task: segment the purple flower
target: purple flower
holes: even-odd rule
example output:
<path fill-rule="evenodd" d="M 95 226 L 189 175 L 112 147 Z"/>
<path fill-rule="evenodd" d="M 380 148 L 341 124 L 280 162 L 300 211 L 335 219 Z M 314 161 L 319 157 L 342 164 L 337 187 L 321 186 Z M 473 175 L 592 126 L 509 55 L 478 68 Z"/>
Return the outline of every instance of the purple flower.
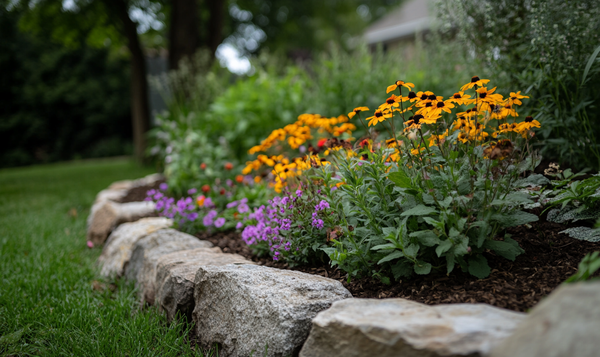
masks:
<path fill-rule="evenodd" d="M 162 191 L 166 191 L 168 189 L 168 185 L 166 183 L 162 183 L 159 185 L 159 189 Z"/>
<path fill-rule="evenodd" d="M 190 195 L 192 195 L 196 193 L 197 191 L 197 189 L 195 188 L 191 188 L 193 189 L 190 189 L 186 192 Z"/>
<path fill-rule="evenodd" d="M 226 221 L 225 218 L 221 217 L 217 219 L 214 223 L 215 227 L 219 228 L 223 226 L 224 225 Z"/>
<path fill-rule="evenodd" d="M 318 229 L 322 229 L 324 226 L 324 221 L 320 219 L 314 219 L 312 223 L 312 226 L 318 228 Z"/>
<path fill-rule="evenodd" d="M 238 207 L 238 212 L 241 213 L 245 213 L 249 211 L 249 206 L 247 204 L 243 203 L 241 203 Z"/>
<path fill-rule="evenodd" d="M 296 195 L 298 198 L 302 197 L 303 191 L 301 189 L 297 189 L 299 190 L 296 190 Z"/>
<path fill-rule="evenodd" d="M 156 192 L 156 190 L 152 189 L 150 190 L 148 190 L 146 194 L 148 195 L 146 196 L 153 196 Z"/>
<path fill-rule="evenodd" d="M 233 187 L 233 181 L 231 179 L 227 179 L 226 181 L 226 185 L 230 187 Z"/>
<path fill-rule="evenodd" d="M 214 207 L 214 205 L 211 198 L 209 197 L 207 197 L 204 202 L 204 206 L 208 208 L 210 208 Z"/>
<path fill-rule="evenodd" d="M 242 222 L 238 222 L 236 225 L 236 229 L 241 229 L 243 227 L 243 223 Z"/>
<path fill-rule="evenodd" d="M 338 187 L 336 186 L 332 186 L 334 187 L 331 187 L 330 191 L 332 192 L 338 189 Z"/>
<path fill-rule="evenodd" d="M 330 208 L 329 204 L 325 200 L 321 200 L 315 207 L 315 211 L 319 211 L 324 210 Z"/>
<path fill-rule="evenodd" d="M 227 209 L 232 208 L 238 205 L 239 202 L 237 201 L 233 201 L 229 203 L 226 206 Z"/>

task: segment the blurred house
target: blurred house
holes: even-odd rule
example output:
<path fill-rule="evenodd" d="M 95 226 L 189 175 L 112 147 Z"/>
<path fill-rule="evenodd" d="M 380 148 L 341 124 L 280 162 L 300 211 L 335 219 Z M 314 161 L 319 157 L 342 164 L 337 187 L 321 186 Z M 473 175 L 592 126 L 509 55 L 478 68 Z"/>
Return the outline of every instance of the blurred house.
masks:
<path fill-rule="evenodd" d="M 368 45 L 373 49 L 382 44 L 384 50 L 395 50 L 400 49 L 409 53 L 412 52 L 417 34 L 425 35 L 429 31 L 433 17 L 429 9 L 431 0 L 407 0 L 399 7 L 369 26 L 364 33 L 364 38 Z"/>

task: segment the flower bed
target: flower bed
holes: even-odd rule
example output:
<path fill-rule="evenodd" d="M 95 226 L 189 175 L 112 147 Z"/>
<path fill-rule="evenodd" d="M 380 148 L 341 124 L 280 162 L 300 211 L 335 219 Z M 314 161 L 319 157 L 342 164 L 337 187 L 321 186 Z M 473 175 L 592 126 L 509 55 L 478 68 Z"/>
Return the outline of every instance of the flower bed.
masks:
<path fill-rule="evenodd" d="M 597 175 L 578 182 L 570 171 L 553 166 L 542 175 L 534 172 L 541 159 L 531 148 L 539 122 L 529 115 L 522 121 L 516 109 L 528 97 L 513 91 L 505 98 L 487 85 L 490 80 L 474 77 L 447 99 L 427 91 L 414 92 L 412 83 L 397 81 L 386 89 L 389 96 L 381 106 L 363 120 L 367 107 L 357 107 L 346 116 L 328 118 L 312 114 L 302 114 L 295 123 L 274 131 L 249 153 L 258 155 L 237 175 L 232 164 L 223 168 L 233 179 L 217 180 L 212 184 L 189 190 L 188 196 L 177 200 L 165 196 L 166 186 L 148 193 L 162 215 L 173 218 L 180 229 L 199 234 L 218 245 L 267 265 L 315 272 L 342 280 L 355 296 L 376 297 L 403 296 L 426 302 L 483 302 L 520 311 L 528 309 L 574 272 L 583 255 L 599 248 L 600 233 L 590 227 L 598 216 L 600 201 L 600 180 Z M 365 130 L 360 140 L 352 137 L 361 124 Z M 559 231 L 584 241 L 571 241 Z M 235 228 L 240 234 L 222 233 Z"/>

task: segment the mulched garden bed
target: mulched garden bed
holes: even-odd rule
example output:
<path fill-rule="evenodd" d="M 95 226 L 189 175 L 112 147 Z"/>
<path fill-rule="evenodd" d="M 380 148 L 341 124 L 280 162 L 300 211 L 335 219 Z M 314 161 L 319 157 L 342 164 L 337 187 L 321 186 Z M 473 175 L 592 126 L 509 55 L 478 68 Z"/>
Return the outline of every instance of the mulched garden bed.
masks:
<path fill-rule="evenodd" d="M 139 186 L 129 189 L 127 195 L 122 198 L 117 202 L 124 203 L 144 201 L 147 196 L 147 191 L 152 189 L 159 190 L 159 185 L 165 182 L 164 180 L 160 180 L 150 185 Z"/>
<path fill-rule="evenodd" d="M 372 278 L 355 278 L 347 282 L 345 273 L 324 263 L 320 266 L 309 266 L 289 267 L 286 263 L 274 261 L 269 257 L 260 258 L 253 255 L 252 250 L 243 242 L 239 233 L 231 232 L 211 234 L 204 232 L 196 234 L 198 238 L 210 241 L 227 253 L 237 253 L 261 265 L 278 268 L 296 270 L 339 280 L 356 298 L 404 298 L 428 304 L 453 303 L 484 303 L 516 311 L 527 311 L 577 271 L 578 264 L 585 254 L 600 250 L 600 242 L 594 243 L 579 240 L 557 233 L 570 226 L 545 221 L 545 214 L 529 228 L 524 225 L 507 230 L 526 252 L 513 262 L 488 252 L 486 256 L 492 271 L 487 279 L 478 279 L 466 273 L 462 273 L 458 267 L 448 277 L 444 274 L 416 275 L 411 278 L 387 285 Z"/>

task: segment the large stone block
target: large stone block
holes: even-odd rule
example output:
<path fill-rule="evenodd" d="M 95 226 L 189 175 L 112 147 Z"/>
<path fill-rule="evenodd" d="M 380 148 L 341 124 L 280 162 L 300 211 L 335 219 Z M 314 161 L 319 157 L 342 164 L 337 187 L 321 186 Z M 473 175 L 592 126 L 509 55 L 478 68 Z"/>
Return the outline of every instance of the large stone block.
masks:
<path fill-rule="evenodd" d="M 194 281 L 196 273 L 201 266 L 220 266 L 230 264 L 255 264 L 236 254 L 223 254 L 220 248 L 215 247 L 213 248 L 201 248 L 175 252 L 160 257 L 157 264 L 155 281 L 156 291 L 155 304 L 165 311 L 169 322 L 175 317 L 178 312 L 190 320 L 194 306 Z"/>
<path fill-rule="evenodd" d="M 202 248 L 210 248 L 214 245 L 208 241 L 203 241 L 191 235 L 172 229 L 161 229 L 138 240 L 134 245 L 132 253 L 128 263 L 125 267 L 124 275 L 128 280 L 135 281 L 142 302 L 153 304 L 155 296 L 155 287 L 156 267 L 161 256 L 174 252 Z"/>
<path fill-rule="evenodd" d="M 352 297 L 339 281 L 294 271 L 250 265 L 227 265 L 225 266 L 201 266 L 196 274 L 194 295 L 195 305 L 193 316 L 199 341 L 205 348 L 217 343 L 221 345 L 220 356 L 262 356 L 266 346 L 268 346 L 267 356 L 287 356 L 297 353 L 307 337 L 310 330 L 312 318 L 319 312 L 328 308 L 335 301 Z"/>
<path fill-rule="evenodd" d="M 140 239 L 158 230 L 171 227 L 173 223 L 170 219 L 162 217 L 153 217 L 151 218 L 144 218 L 131 223 L 124 223 L 115 229 L 108 238 L 104 247 L 102 253 L 98 259 L 98 263 L 101 267 L 101 274 L 106 277 L 113 276 L 122 276 L 124 267 L 128 262 L 132 253 L 134 244 Z"/>
<path fill-rule="evenodd" d="M 527 317 L 512 334 L 492 351 L 491 357 L 595 357 L 600 356 L 600 282 L 585 282 L 560 287 L 534 307 Z"/>
<path fill-rule="evenodd" d="M 347 357 L 360 356 L 397 357 L 470 356 L 485 356 L 495 344 L 507 337 L 524 318 L 525 314 L 502 309 L 483 304 L 455 304 L 431 306 L 403 299 L 349 299 L 334 303 L 331 308 L 318 314 L 314 320 L 310 335 L 300 353 L 300 357 L 326 356 L 330 357 L 341 356 Z"/>
<path fill-rule="evenodd" d="M 118 203 L 110 201 L 105 201 L 95 205 L 92 210 L 89 223 L 87 235 L 87 240 L 91 241 L 95 244 L 100 244 L 104 243 L 110 233 L 120 224 L 128 222 L 132 222 L 143 218 L 152 216 L 156 214 L 154 202 L 147 201 L 124 203 Z"/>

